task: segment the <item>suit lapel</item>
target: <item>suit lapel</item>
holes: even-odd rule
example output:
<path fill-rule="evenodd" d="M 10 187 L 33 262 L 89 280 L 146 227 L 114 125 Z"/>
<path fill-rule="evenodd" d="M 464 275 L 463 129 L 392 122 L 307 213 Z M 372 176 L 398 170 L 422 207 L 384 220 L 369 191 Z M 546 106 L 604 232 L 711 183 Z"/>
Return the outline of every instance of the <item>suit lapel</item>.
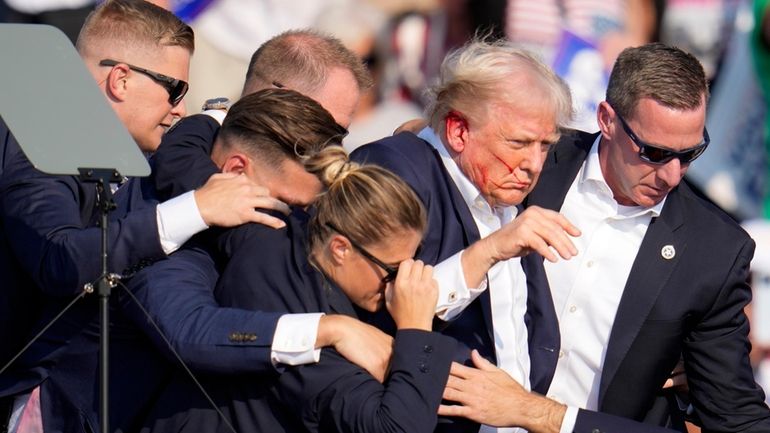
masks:
<path fill-rule="evenodd" d="M 688 245 L 682 228 L 684 221 L 682 198 L 677 189 L 669 193 L 660 216 L 652 220 L 643 240 L 628 277 L 612 328 L 603 367 L 599 396 L 599 407 L 603 407 L 603 399 L 630 347 L 638 334 L 658 296 Z M 674 247 L 675 255 L 670 258 L 664 258 L 664 247 L 670 251 L 670 247 Z"/>
<path fill-rule="evenodd" d="M 565 134 L 564 141 L 555 147 L 548 155 L 541 175 L 535 188 L 525 200 L 525 206 L 536 205 L 547 209 L 560 210 L 567 193 L 588 154 L 592 145 L 598 134 L 589 134 L 579 131 L 572 131 Z"/>
<path fill-rule="evenodd" d="M 436 149 L 431 149 L 443 176 L 444 180 L 444 184 L 448 186 L 449 191 L 453 208 L 456 215 L 462 226 L 464 241 L 466 247 L 480 239 L 478 229 L 469 208 L 453 180 L 446 169 L 440 155 Z"/>
<path fill-rule="evenodd" d="M 478 228 L 468 207 L 462 195 L 446 169 L 440 155 L 437 150 L 432 149 L 434 156 L 437 160 L 445 183 L 448 186 L 454 211 L 462 227 L 465 247 L 469 246 L 473 243 L 480 239 Z M 482 312 L 490 341 L 494 342 L 494 336 L 490 297 L 489 290 L 485 290 L 478 298 L 481 306 Z"/>

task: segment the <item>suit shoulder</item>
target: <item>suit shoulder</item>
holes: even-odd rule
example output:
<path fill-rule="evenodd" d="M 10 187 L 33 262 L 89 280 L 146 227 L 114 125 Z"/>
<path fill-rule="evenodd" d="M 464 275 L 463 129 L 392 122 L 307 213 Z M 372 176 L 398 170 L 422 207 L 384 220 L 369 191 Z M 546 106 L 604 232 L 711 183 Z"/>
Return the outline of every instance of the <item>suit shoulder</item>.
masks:
<path fill-rule="evenodd" d="M 399 164 L 410 164 L 414 165 L 425 159 L 430 157 L 433 148 L 426 142 L 410 132 L 403 132 L 393 136 L 387 137 L 367 144 L 356 149 L 351 155 L 351 159 L 361 163 L 368 163 L 381 164 L 391 162 L 396 162 Z"/>
<path fill-rule="evenodd" d="M 697 222 L 698 226 L 708 230 L 716 235 L 721 239 L 729 239 L 733 242 L 738 242 L 743 243 L 751 239 L 747 232 L 742 228 L 736 220 L 721 208 L 701 194 L 697 193 L 687 182 L 681 182 L 677 189 L 686 207 L 691 214 L 690 218 L 692 222 Z"/>
<path fill-rule="evenodd" d="M 203 130 L 208 131 L 218 131 L 220 125 L 218 121 L 212 117 L 204 114 L 195 114 L 181 119 L 172 126 L 167 132 L 165 136 L 171 136 L 188 133 L 194 131 L 199 131 Z"/>
<path fill-rule="evenodd" d="M 597 137 L 598 133 L 591 133 L 575 129 L 564 129 L 561 133 L 560 139 L 554 147 L 556 149 L 568 149 L 575 148 L 580 149 L 587 153 L 590 149 Z"/>
<path fill-rule="evenodd" d="M 288 216 L 273 212 L 273 216 L 280 218 L 286 223 L 286 228 L 276 229 L 257 223 L 248 223 L 228 230 L 218 238 L 218 249 L 228 258 L 241 257 L 253 257 L 255 265 L 262 262 L 279 261 L 288 255 L 297 240 L 304 242 L 307 218 L 302 210 L 296 210 Z M 271 254 L 264 254 L 267 250 Z"/>

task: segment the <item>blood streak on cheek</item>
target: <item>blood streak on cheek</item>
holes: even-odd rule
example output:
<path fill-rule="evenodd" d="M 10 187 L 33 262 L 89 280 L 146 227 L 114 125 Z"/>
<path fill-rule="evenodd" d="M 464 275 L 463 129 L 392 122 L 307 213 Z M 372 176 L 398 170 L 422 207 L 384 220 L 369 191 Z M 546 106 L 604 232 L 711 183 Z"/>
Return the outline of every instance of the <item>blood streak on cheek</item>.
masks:
<path fill-rule="evenodd" d="M 492 155 L 500 162 L 500 163 L 504 165 L 509 172 L 510 173 L 512 174 L 514 170 L 512 170 L 514 169 L 510 166 L 502 159 L 495 154 Z"/>
<path fill-rule="evenodd" d="M 498 188 L 501 188 L 502 186 L 490 178 L 487 167 L 478 167 L 477 171 L 479 174 L 481 185 L 486 185 L 488 182 Z"/>

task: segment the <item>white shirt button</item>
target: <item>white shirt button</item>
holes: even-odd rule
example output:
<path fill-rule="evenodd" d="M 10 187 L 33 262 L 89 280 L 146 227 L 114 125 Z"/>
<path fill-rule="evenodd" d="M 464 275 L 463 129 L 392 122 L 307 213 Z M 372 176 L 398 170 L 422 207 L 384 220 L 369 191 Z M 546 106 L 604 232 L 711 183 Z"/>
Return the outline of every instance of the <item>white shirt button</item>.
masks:
<path fill-rule="evenodd" d="M 569 308 L 569 312 L 572 313 L 574 313 L 577 309 L 578 308 L 574 305 L 573 305 Z"/>
<path fill-rule="evenodd" d="M 564 357 L 565 353 L 564 351 L 559 351 L 558 358 L 560 359 Z"/>
<path fill-rule="evenodd" d="M 589 260 L 586 265 L 589 268 L 593 267 L 594 263 L 594 261 L 593 260 Z"/>

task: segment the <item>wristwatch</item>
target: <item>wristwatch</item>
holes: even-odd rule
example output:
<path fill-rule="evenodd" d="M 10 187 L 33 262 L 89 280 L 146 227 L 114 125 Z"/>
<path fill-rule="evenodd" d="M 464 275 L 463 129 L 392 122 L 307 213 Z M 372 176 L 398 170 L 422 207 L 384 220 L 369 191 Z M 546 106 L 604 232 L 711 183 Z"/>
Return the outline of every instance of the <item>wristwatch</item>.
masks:
<path fill-rule="evenodd" d="M 204 102 L 202 107 L 202 111 L 211 110 L 217 110 L 228 111 L 229 107 L 231 106 L 231 102 L 228 98 L 224 97 L 218 97 L 216 98 L 209 99 Z"/>

